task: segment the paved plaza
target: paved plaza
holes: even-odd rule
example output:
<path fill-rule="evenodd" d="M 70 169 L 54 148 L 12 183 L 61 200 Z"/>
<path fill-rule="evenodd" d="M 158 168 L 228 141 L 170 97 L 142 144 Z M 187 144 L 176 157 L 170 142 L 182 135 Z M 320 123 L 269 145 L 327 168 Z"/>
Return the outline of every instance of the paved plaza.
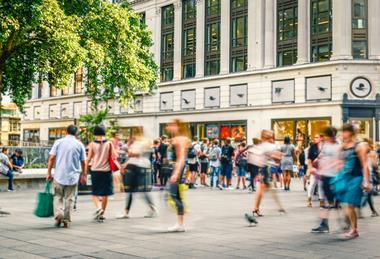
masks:
<path fill-rule="evenodd" d="M 253 197 L 251 193 L 239 191 L 225 191 L 201 189 L 187 191 L 187 197 L 190 207 L 190 211 L 186 218 L 188 231 L 184 233 L 166 233 L 167 227 L 173 225 L 175 218 L 171 212 L 165 205 L 163 192 L 153 192 L 154 198 L 160 210 L 160 217 L 153 219 L 144 218 L 147 208 L 142 199 L 135 199 L 132 207 L 131 218 L 126 220 L 120 220 L 115 217 L 122 212 L 125 201 L 125 194 L 118 193 L 111 199 L 105 223 L 95 223 L 91 219 L 94 208 L 90 196 L 79 196 L 78 209 L 75 213 L 71 229 L 57 229 L 53 227 L 53 219 L 36 218 L 32 213 L 36 198 L 36 192 L 0 193 L 0 206 L 11 212 L 11 216 L 0 217 L 0 258 L 169 258 L 376 258 L 380 258 L 379 240 L 380 236 L 380 218 L 369 218 L 369 208 L 364 209 L 365 218 L 359 221 L 360 238 L 349 241 L 339 241 L 337 220 L 331 221 L 331 233 L 318 235 L 309 233 L 310 229 L 316 225 L 319 208 L 308 209 L 305 205 L 305 194 L 298 183 L 290 193 L 278 191 L 288 213 L 280 216 L 270 195 L 264 197 L 262 212 L 264 216 L 256 227 L 249 227 L 242 216 L 250 209 Z M 380 199 L 376 197 L 376 205 L 380 208 Z"/>

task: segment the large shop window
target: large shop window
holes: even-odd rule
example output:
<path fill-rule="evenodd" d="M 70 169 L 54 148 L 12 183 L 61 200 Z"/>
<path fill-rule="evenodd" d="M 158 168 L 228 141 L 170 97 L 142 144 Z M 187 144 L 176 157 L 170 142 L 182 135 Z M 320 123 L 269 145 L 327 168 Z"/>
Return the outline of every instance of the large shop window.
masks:
<path fill-rule="evenodd" d="M 220 70 L 220 23 L 221 15 L 220 11 L 221 9 L 220 4 L 220 0 L 206 0 L 206 7 L 205 38 L 205 74 L 206 76 L 219 74 Z"/>
<path fill-rule="evenodd" d="M 161 27 L 161 81 L 171 81 L 173 78 L 173 70 L 174 54 L 173 56 L 174 48 L 174 6 L 170 5 L 162 8 Z"/>
<path fill-rule="evenodd" d="M 247 22 L 248 14 L 248 0 L 231 0 L 231 50 L 230 54 L 231 58 L 230 72 L 239 72 L 247 70 L 247 38 L 248 26 Z"/>
<path fill-rule="evenodd" d="M 39 143 L 40 141 L 40 130 L 38 129 L 24 129 L 23 134 L 23 140 L 24 142 L 33 143 Z"/>
<path fill-rule="evenodd" d="M 228 122 L 194 122 L 188 123 L 189 131 L 192 138 L 195 136 L 199 137 L 201 139 L 207 138 L 211 140 L 214 139 L 224 140 L 230 138 L 236 142 L 241 142 L 246 140 L 247 125 L 246 121 L 232 121 Z M 166 129 L 166 124 L 160 124 L 160 134 L 169 135 Z"/>
<path fill-rule="evenodd" d="M 368 59 L 368 0 L 352 0 L 352 54 L 354 59 Z"/>
<path fill-rule="evenodd" d="M 311 56 L 312 62 L 326 61 L 329 60 L 332 54 L 332 0 L 312 0 L 311 3 Z"/>
<path fill-rule="evenodd" d="M 65 136 L 66 134 L 66 128 L 50 128 L 49 131 L 48 138 L 49 144 L 53 144 L 56 140 L 61 138 Z"/>
<path fill-rule="evenodd" d="M 274 130 L 276 143 L 283 143 L 284 137 L 288 136 L 292 139 L 294 144 L 298 146 L 305 146 L 309 144 L 311 139 L 317 134 L 321 134 L 325 128 L 331 124 L 331 118 L 308 118 L 304 119 L 284 119 L 272 120 L 272 129 Z"/>
<path fill-rule="evenodd" d="M 297 38 L 298 16 L 298 5 L 297 1 L 282 0 L 278 0 L 277 3 L 277 65 L 282 66 L 293 65 L 297 60 Z"/>

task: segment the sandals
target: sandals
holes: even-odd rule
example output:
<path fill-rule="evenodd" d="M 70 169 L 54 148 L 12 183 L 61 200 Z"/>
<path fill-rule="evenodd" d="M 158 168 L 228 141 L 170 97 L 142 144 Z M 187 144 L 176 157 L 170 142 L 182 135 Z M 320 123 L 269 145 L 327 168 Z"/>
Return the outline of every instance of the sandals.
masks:
<path fill-rule="evenodd" d="M 260 213 L 259 209 L 256 209 L 252 211 L 253 215 L 255 215 L 255 214 L 259 217 L 260 217 L 264 216 Z"/>

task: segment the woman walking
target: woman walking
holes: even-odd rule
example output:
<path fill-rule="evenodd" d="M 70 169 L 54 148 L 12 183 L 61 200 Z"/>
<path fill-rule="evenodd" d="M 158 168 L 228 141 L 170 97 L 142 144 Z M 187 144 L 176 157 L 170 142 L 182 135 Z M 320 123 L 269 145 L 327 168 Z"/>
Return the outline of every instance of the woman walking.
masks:
<path fill-rule="evenodd" d="M 293 169 L 294 160 L 295 154 L 295 148 L 293 144 L 291 144 L 291 142 L 290 137 L 286 136 L 284 139 L 284 144 L 281 148 L 281 152 L 283 153 L 283 157 L 281 161 L 281 169 L 284 173 L 284 190 L 286 191 L 290 191 L 290 186 Z"/>
<path fill-rule="evenodd" d="M 150 209 L 149 213 L 145 217 L 151 218 L 157 216 L 157 211 L 149 194 L 146 186 L 139 186 L 140 180 L 145 177 L 147 172 L 151 167 L 149 158 L 150 144 L 148 140 L 144 138 L 142 128 L 138 127 L 135 131 L 130 143 L 128 151 L 128 155 L 129 159 L 126 163 L 122 165 L 122 168 L 126 168 L 126 173 L 124 174 L 125 190 L 128 194 L 128 196 L 124 215 L 118 218 L 120 219 L 125 218 L 129 218 L 129 214 L 132 203 L 133 197 L 133 192 L 138 192 L 140 187 L 144 188 L 140 191 L 143 191 L 145 199 Z M 127 179 L 129 180 L 127 184 Z"/>
<path fill-rule="evenodd" d="M 360 207 L 364 188 L 365 192 L 370 190 L 369 178 L 370 174 L 368 164 L 368 145 L 364 142 L 358 144 L 356 137 L 356 131 L 353 125 L 347 124 L 342 127 L 344 166 L 342 170 L 333 181 L 333 186 L 337 201 L 344 205 L 345 214 L 349 221 L 350 230 L 341 237 L 346 240 L 355 238 L 359 236 L 357 220 L 358 220 L 358 216 L 355 210 Z"/>
<path fill-rule="evenodd" d="M 88 157 L 87 164 L 91 164 L 91 168 L 90 172 L 92 181 L 92 198 L 96 208 L 94 215 L 94 220 L 101 221 L 105 220 L 104 216 L 106 209 L 108 201 L 108 196 L 113 195 L 113 177 L 110 164 L 110 159 L 113 159 L 117 157 L 116 151 L 111 142 L 110 142 L 105 139 L 106 131 L 105 127 L 101 126 L 96 126 L 93 133 L 95 137 L 95 141 L 91 142 L 88 147 Z"/>
<path fill-rule="evenodd" d="M 184 177 L 185 179 L 186 166 L 187 152 L 191 144 L 189 137 L 189 130 L 187 125 L 180 120 L 176 119 L 171 123 L 167 127 L 167 131 L 173 136 L 172 140 L 173 154 L 174 167 L 169 181 L 170 183 L 169 189 L 171 198 L 172 198 L 175 204 L 177 212 L 177 217 L 178 221 L 176 225 L 168 229 L 169 232 L 185 232 L 184 219 L 185 208 L 183 198 L 180 189 L 180 185 L 185 183 Z"/>

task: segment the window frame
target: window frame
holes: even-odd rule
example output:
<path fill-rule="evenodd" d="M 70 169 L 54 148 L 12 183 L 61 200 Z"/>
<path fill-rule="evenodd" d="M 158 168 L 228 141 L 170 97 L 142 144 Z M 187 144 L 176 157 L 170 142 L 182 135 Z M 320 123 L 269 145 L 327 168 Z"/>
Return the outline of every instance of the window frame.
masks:
<path fill-rule="evenodd" d="M 181 52 L 182 64 L 182 79 L 194 78 L 196 73 L 196 20 L 197 16 L 196 9 L 197 5 L 195 1 L 191 0 L 182 0 L 182 13 L 183 11 L 182 20 L 182 48 Z M 188 3 L 192 4 L 193 8 L 192 13 L 192 17 L 190 18 L 187 17 L 188 11 L 187 13 L 186 8 Z M 192 74 L 188 76 L 185 69 L 189 67 L 188 66 L 192 67 Z M 192 31 L 193 36 L 193 40 L 188 42 L 188 34 Z M 189 48 L 189 43 L 193 44 L 192 45 L 193 51 L 189 52 L 190 46 Z"/>
<path fill-rule="evenodd" d="M 221 33 L 221 0 L 216 0 L 218 4 L 208 5 L 214 0 L 205 0 L 206 4 L 205 21 L 205 30 L 204 47 L 205 45 L 204 52 L 204 76 L 212 76 L 220 74 L 220 55 Z M 218 35 L 216 43 L 212 41 L 212 27 L 216 25 L 217 37 Z M 216 69 L 214 73 L 211 73 L 212 69 L 211 65 L 214 63 L 218 63 Z M 214 8 L 219 12 L 217 14 L 213 14 L 207 10 Z M 213 50 L 213 46 L 217 46 L 217 50 Z"/>
<path fill-rule="evenodd" d="M 232 73 L 243 72 L 247 70 L 248 64 L 247 54 L 248 52 L 248 0 L 243 0 L 243 6 L 236 7 L 235 4 L 237 0 L 230 0 L 230 72 Z M 239 19 L 243 19 L 244 38 L 236 38 L 237 34 L 238 22 Z M 243 70 L 237 70 L 237 59 L 243 58 L 244 62 L 243 66 Z M 236 44 L 237 41 L 243 39 L 243 44 L 241 45 Z"/>
<path fill-rule="evenodd" d="M 175 18 L 174 12 L 175 12 L 173 4 L 161 7 L 161 48 L 160 53 L 161 57 L 160 62 L 161 60 L 160 69 L 160 81 L 163 82 L 172 81 L 174 74 L 174 43 L 175 45 L 174 38 L 174 16 Z M 172 46 L 170 50 L 168 50 L 167 46 L 167 37 L 170 35 L 172 39 Z M 165 17 L 166 12 L 167 8 L 172 8 L 172 17 Z M 168 77 L 167 71 L 171 72 Z M 167 21 L 171 21 L 170 23 Z"/>
<path fill-rule="evenodd" d="M 364 2 L 365 8 L 364 6 L 365 16 L 361 16 L 357 17 L 354 16 L 355 12 L 354 7 L 354 3 L 358 0 L 353 0 L 351 1 L 352 5 L 352 9 L 351 7 L 352 13 L 352 43 L 352 55 L 353 59 L 360 60 L 364 60 L 369 58 L 368 37 L 368 0 L 360 0 Z M 364 43 L 365 45 L 365 53 L 364 57 L 356 56 L 354 54 L 354 44 L 356 43 Z M 354 28 L 354 21 L 359 18 L 366 21 L 365 24 L 365 28 Z"/>
<path fill-rule="evenodd" d="M 311 63 L 314 63 L 323 61 L 327 61 L 331 59 L 332 54 L 333 37 L 332 33 L 333 29 L 332 18 L 332 0 L 311 0 L 310 5 L 310 55 Z M 329 28 L 328 32 L 321 32 L 316 31 L 314 34 L 314 27 L 315 25 L 318 31 L 319 27 L 313 23 L 313 20 L 319 20 L 324 12 L 319 12 L 319 3 L 322 1 L 328 1 L 329 8 L 328 13 L 329 17 L 328 18 L 328 28 Z M 321 59 L 319 50 L 322 46 L 326 46 L 329 48 L 328 57 L 326 60 Z M 313 7 L 314 3 L 317 5 L 317 17 L 314 17 Z M 315 48 L 318 48 L 317 55 L 315 60 L 313 54 Z"/>

